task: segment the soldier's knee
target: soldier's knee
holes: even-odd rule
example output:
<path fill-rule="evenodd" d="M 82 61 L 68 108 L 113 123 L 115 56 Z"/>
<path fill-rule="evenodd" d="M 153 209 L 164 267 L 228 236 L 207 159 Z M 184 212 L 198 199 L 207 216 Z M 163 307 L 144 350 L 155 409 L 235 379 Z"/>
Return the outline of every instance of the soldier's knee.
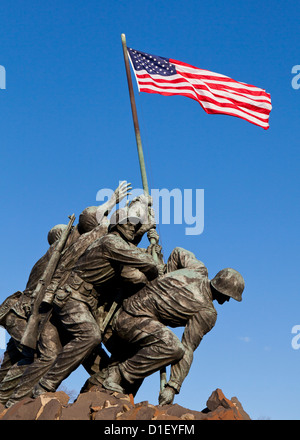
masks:
<path fill-rule="evenodd" d="M 178 338 L 174 337 L 168 341 L 168 346 L 165 350 L 166 357 L 168 357 L 170 362 L 176 362 L 180 360 L 183 356 L 185 352 L 184 346 L 183 345 Z"/>
<path fill-rule="evenodd" d="M 169 257 L 168 262 L 168 271 L 172 271 L 177 269 L 180 268 L 181 264 L 180 263 L 181 256 L 185 251 L 183 248 L 179 247 L 175 247 L 172 251 Z"/>
<path fill-rule="evenodd" d="M 180 360 L 183 356 L 185 352 L 185 349 L 183 345 L 179 339 L 172 331 L 167 328 L 162 328 L 160 334 L 160 338 L 162 342 L 163 340 L 163 346 L 162 350 L 163 350 L 165 355 L 169 360 L 171 362 L 175 362 Z"/>
<path fill-rule="evenodd" d="M 174 251 L 172 252 L 179 253 L 183 251 L 185 251 L 185 249 L 181 247 L 176 247 L 172 250 Z"/>
<path fill-rule="evenodd" d="M 95 333 L 93 340 L 93 344 L 95 347 L 99 345 L 100 344 L 102 339 L 101 337 L 101 333 L 100 332 L 96 334 Z"/>
<path fill-rule="evenodd" d="M 183 344 L 179 342 L 174 348 L 173 353 L 174 361 L 179 361 L 184 356 L 185 350 Z"/>
<path fill-rule="evenodd" d="M 100 344 L 102 339 L 100 330 L 98 326 L 93 327 L 90 331 L 86 333 L 85 338 L 90 346 L 93 347 L 95 347 Z"/>

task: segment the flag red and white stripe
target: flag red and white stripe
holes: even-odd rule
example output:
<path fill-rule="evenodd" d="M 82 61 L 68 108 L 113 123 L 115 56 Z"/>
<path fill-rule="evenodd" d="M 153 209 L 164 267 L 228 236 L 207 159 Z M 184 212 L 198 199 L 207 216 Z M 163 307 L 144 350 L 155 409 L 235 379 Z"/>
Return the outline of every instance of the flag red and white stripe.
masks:
<path fill-rule="evenodd" d="M 269 129 L 269 115 L 272 108 L 270 94 L 263 89 L 241 82 L 235 80 L 227 76 L 195 67 L 191 65 L 172 59 L 165 58 L 140 52 L 133 49 L 128 49 L 128 51 L 140 92 L 155 93 L 169 96 L 172 95 L 182 95 L 193 99 L 197 101 L 208 114 L 224 114 L 238 117 L 246 120 L 265 129 Z"/>

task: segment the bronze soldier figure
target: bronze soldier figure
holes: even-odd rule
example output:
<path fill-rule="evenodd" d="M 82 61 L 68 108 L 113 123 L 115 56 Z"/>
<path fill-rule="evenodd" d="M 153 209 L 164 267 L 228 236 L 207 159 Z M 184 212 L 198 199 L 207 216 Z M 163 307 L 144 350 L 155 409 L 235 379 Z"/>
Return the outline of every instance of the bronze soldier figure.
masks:
<path fill-rule="evenodd" d="M 31 296 L 51 257 L 54 251 L 56 244 L 62 233 L 67 227 L 67 225 L 57 225 L 48 232 L 48 242 L 50 246 L 47 252 L 36 262 L 31 271 L 24 292 L 19 291 L 8 297 L 0 307 L 0 325 L 4 327 L 11 337 L 7 345 L 0 371 L 0 402 L 5 404 L 26 368 L 29 364 L 33 362 L 33 352 L 29 350 L 25 350 L 20 343 L 26 328 L 28 315 L 30 311 L 31 303 Z"/>
<path fill-rule="evenodd" d="M 242 301 L 242 293 L 244 289 L 244 281 L 239 272 L 230 268 L 221 270 L 213 279 L 209 281 L 207 267 L 191 253 L 181 248 L 175 248 L 171 254 L 167 264 L 166 274 L 150 282 L 141 290 L 124 301 L 122 306 L 112 322 L 113 331 L 123 340 L 137 347 L 133 355 L 109 369 L 109 374 L 103 384 L 105 388 L 123 393 L 125 385 L 133 384 L 167 365 L 171 365 L 171 376 L 169 381 L 161 392 L 158 400 L 161 405 L 173 402 L 174 395 L 179 393 L 182 384 L 190 369 L 193 358 L 193 353 L 200 343 L 204 335 L 214 327 L 217 317 L 217 313 L 213 305 L 213 299 L 222 304 L 231 297 L 238 301 Z M 185 327 L 181 342 L 177 337 L 168 327 Z"/>

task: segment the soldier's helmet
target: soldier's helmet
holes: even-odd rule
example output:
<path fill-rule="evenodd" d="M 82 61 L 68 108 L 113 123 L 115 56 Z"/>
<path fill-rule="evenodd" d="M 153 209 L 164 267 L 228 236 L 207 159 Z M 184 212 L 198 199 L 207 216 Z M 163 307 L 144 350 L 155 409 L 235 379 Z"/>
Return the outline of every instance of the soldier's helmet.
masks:
<path fill-rule="evenodd" d="M 241 274 L 237 271 L 231 268 L 225 268 L 218 272 L 215 277 L 211 280 L 211 284 L 217 291 L 234 299 L 238 301 L 242 301 L 242 295 L 245 285 L 244 279 Z"/>
<path fill-rule="evenodd" d="M 67 227 L 67 225 L 65 224 L 59 224 L 55 226 L 48 232 L 48 234 L 47 238 L 50 246 L 57 240 L 59 239 L 62 233 Z"/>
<path fill-rule="evenodd" d="M 99 207 L 100 206 L 90 206 L 92 207 L 85 208 L 81 213 L 79 217 L 79 225 L 80 233 L 83 233 L 88 232 L 97 227 L 99 223 L 97 219 L 97 211 Z"/>
<path fill-rule="evenodd" d="M 124 207 L 117 210 L 112 213 L 110 220 L 110 225 L 109 230 L 111 230 L 115 229 L 118 225 L 125 224 L 128 222 L 133 223 L 131 224 L 136 224 L 140 223 L 141 220 L 139 216 L 134 213 L 131 213 L 128 207 Z"/>

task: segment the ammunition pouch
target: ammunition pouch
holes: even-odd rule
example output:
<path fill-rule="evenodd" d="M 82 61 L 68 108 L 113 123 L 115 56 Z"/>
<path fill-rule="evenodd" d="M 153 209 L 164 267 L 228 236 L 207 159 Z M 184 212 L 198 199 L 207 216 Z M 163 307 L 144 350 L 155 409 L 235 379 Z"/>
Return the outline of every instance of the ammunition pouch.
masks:
<path fill-rule="evenodd" d="M 47 288 L 43 299 L 43 302 L 48 304 L 52 304 L 55 296 L 55 292 L 56 292 L 58 286 L 58 282 L 53 282 L 53 280 Z"/>
<path fill-rule="evenodd" d="M 53 299 L 53 304 L 61 308 L 64 306 L 69 297 L 71 293 L 71 291 L 67 286 L 64 287 L 58 290 L 57 291 Z"/>
<path fill-rule="evenodd" d="M 97 303 L 97 292 L 93 289 L 93 285 L 82 280 L 77 273 L 72 273 L 68 279 L 68 284 L 57 290 L 53 302 L 56 306 L 62 307 L 66 302 L 70 298 L 84 302 L 90 307 L 93 312 L 96 309 Z"/>

